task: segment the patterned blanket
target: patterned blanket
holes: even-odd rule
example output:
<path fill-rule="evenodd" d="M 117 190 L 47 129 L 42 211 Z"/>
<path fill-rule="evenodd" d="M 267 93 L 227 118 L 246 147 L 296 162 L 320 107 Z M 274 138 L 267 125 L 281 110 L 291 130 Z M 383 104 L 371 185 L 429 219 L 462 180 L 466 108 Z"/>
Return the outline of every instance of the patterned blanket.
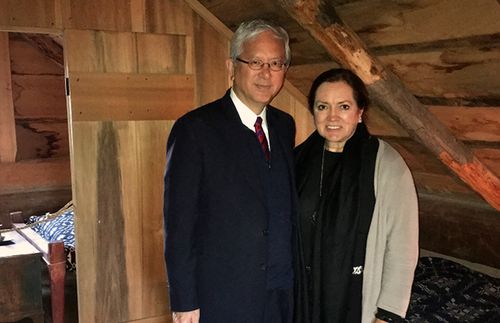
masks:
<path fill-rule="evenodd" d="M 421 257 L 417 266 L 407 318 L 405 322 L 461 322 L 500 323 L 500 280 L 472 270 L 455 262 L 441 258 L 431 257 Z"/>

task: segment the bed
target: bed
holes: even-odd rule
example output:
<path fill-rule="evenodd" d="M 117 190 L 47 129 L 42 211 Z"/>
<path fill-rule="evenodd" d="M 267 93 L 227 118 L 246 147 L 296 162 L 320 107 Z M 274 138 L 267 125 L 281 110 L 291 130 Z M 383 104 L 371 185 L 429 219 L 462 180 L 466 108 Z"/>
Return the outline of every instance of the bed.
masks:
<path fill-rule="evenodd" d="M 43 259 L 47 265 L 50 282 L 50 291 L 52 318 L 53 323 L 64 323 L 65 290 L 64 290 L 66 271 L 74 271 L 76 267 L 75 252 L 74 215 L 73 207 L 71 201 L 59 211 L 53 214 L 48 213 L 44 215 L 29 217 L 26 223 L 14 223 L 12 227 L 36 248 L 40 251 Z"/>

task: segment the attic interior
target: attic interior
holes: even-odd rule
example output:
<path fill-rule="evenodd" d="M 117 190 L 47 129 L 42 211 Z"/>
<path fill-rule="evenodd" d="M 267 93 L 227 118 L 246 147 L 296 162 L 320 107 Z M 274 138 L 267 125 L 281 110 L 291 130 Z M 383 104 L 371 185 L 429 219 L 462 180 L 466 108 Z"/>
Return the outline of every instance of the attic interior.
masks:
<path fill-rule="evenodd" d="M 412 171 L 419 198 L 420 246 L 423 250 L 487 267 L 497 274 L 500 269 L 500 222 L 499 218 L 500 136 L 500 4 L 494 0 L 471 1 L 366 1 L 334 0 L 317 7 L 316 1 L 282 1 L 176 0 L 172 6 L 153 1 L 143 7 L 143 14 L 133 18 L 134 0 L 131 6 L 92 0 L 93 6 L 80 5 L 70 0 L 64 7 L 64 18 L 54 18 L 46 13 L 59 9 L 51 0 L 44 0 L 45 5 L 33 6 L 31 19 L 19 19 L 22 5 L 0 11 L 10 14 L 0 15 L 1 80 L 12 85 L 0 88 L 0 218 L 17 216 L 17 220 L 56 211 L 72 199 L 78 201 L 78 213 L 86 216 L 76 233 L 77 242 L 92 237 L 96 246 L 111 242 L 104 231 L 94 230 L 98 219 L 103 219 L 98 199 L 84 199 L 85 194 L 92 195 L 104 192 L 81 184 L 87 176 L 89 183 L 104 175 L 89 165 L 100 160 L 87 150 L 88 142 L 98 137 L 94 132 L 95 123 L 112 121 L 119 128 L 134 127 L 142 130 L 116 135 L 122 146 L 141 135 L 154 143 L 155 148 L 137 146 L 119 156 L 133 156 L 144 150 L 161 149 L 173 121 L 182 113 L 218 97 L 227 84 L 224 76 L 208 85 L 213 73 L 222 74 L 226 37 L 244 20 L 259 17 L 277 21 L 290 33 L 293 62 L 287 73 L 286 95 L 291 95 L 298 102 L 295 109 L 282 104 L 295 101 L 277 98 L 275 105 L 293 111 L 298 130 L 297 145 L 312 131 L 311 117 L 304 109 L 304 101 L 312 81 L 323 70 L 356 62 L 331 55 L 337 50 L 327 27 L 335 12 L 348 30 L 359 37 L 359 42 L 349 45 L 362 45 L 372 58 L 401 81 L 403 92 L 411 93 L 425 108 L 425 115 L 410 120 L 424 123 L 424 136 L 415 135 L 403 116 L 375 103 L 369 108 L 366 123 L 371 133 L 385 140 L 398 150 Z M 99 274 L 108 268 L 143 277 L 139 287 L 120 277 L 131 291 L 137 288 L 157 299 L 165 299 L 162 259 L 147 262 L 149 257 L 161 255 L 161 215 L 156 198 L 136 205 L 122 197 L 117 214 L 122 214 L 130 241 L 122 242 L 130 247 L 116 256 L 138 257 L 144 266 L 106 262 L 82 247 L 80 259 L 90 259 L 78 281 L 93 282 L 79 291 L 80 322 L 84 322 L 94 313 L 108 318 L 113 315 L 100 308 L 98 302 L 89 301 L 89 295 L 104 293 L 106 283 L 97 284 Z M 119 117 L 110 116 L 92 109 L 90 118 L 77 104 L 94 104 L 90 100 L 76 101 L 77 94 L 84 93 L 76 82 L 98 73 L 116 73 L 111 80 L 121 84 L 118 73 L 135 73 L 195 75 L 189 104 L 184 110 L 150 115 L 144 112 L 135 119 L 113 111 Z M 152 33 L 151 44 L 137 36 L 137 46 L 151 45 L 163 33 L 177 39 L 158 43 L 165 47 L 151 51 L 149 66 L 135 69 L 126 61 L 128 41 L 119 37 L 108 42 L 117 33 Z M 460 177 L 460 170 L 467 172 L 469 168 L 457 168 L 440 160 L 436 150 L 445 150 L 457 160 L 476 160 L 488 171 L 487 176 Z M 149 302 L 144 297 L 144 304 L 129 309 L 122 321 L 151 317 L 169 317 L 162 301 Z M 65 68 L 70 72 L 69 81 L 74 92 L 72 108 L 68 106 L 65 85 Z M 135 229 L 141 222 L 151 223 L 151 243 Z M 152 175 L 143 180 L 159 191 L 161 182 Z M 154 218 L 129 216 L 141 207 Z M 116 12 L 127 12 L 133 22 L 126 22 L 114 16 Z M 220 65 L 204 54 L 204 50 L 220 54 Z M 98 50 L 85 52 L 85 44 L 99 41 Z M 134 241 L 143 241 L 142 254 L 135 250 Z M 161 123 L 145 130 L 144 120 Z M 152 168 L 162 172 L 163 159 Z M 311 17 L 307 14 L 317 10 L 325 14 Z M 445 128 L 448 136 L 444 138 L 437 124 Z M 76 12 L 94 14 L 90 19 Z M 100 194 L 111 201 L 117 196 Z M 160 67 L 152 67 L 155 60 L 161 62 Z M 154 19 L 172 22 L 169 26 Z M 109 162 L 101 171 L 116 164 Z M 164 51 L 176 58 L 165 58 Z M 134 303 L 131 294 L 127 304 Z M 143 24 L 133 24 L 143 18 Z"/>

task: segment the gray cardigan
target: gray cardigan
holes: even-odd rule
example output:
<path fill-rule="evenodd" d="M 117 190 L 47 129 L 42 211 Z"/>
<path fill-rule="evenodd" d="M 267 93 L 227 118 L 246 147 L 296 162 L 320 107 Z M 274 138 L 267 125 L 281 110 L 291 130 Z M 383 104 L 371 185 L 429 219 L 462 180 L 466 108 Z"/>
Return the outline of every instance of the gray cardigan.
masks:
<path fill-rule="evenodd" d="M 374 183 L 376 202 L 367 240 L 365 263 L 362 294 L 362 323 L 373 323 L 377 307 L 381 308 L 404 317 L 408 308 L 415 269 L 418 258 L 418 205 L 416 192 L 412 176 L 406 164 L 398 152 L 383 140 L 379 140 L 380 143 L 375 166 Z"/>

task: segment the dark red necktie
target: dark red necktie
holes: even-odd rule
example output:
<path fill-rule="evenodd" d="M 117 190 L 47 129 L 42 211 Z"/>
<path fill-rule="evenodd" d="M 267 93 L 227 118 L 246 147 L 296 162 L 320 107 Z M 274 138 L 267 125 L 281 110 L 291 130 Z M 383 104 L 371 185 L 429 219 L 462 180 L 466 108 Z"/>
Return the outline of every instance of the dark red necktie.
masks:
<path fill-rule="evenodd" d="M 262 127 L 262 121 L 263 121 L 261 117 L 257 117 L 257 119 L 254 125 L 256 134 L 259 141 L 262 149 L 268 162 L 270 159 L 270 155 L 269 151 L 268 144 L 265 134 Z"/>

